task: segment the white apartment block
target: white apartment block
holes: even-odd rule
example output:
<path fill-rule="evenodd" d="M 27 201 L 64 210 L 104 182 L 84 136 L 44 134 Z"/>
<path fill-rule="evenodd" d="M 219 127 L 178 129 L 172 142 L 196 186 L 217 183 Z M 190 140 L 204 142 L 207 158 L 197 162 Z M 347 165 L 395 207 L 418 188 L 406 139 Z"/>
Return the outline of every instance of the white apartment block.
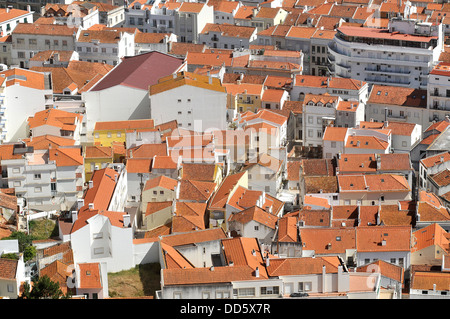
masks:
<path fill-rule="evenodd" d="M 178 9 L 175 13 L 175 32 L 173 32 L 179 36 L 178 41 L 181 42 L 195 43 L 199 43 L 199 35 L 207 23 L 214 23 L 214 8 L 204 3 L 182 2 L 181 6 Z"/>
<path fill-rule="evenodd" d="M 427 89 L 428 76 L 443 49 L 443 41 L 442 24 L 434 25 L 430 22 L 418 22 L 414 20 L 406 20 L 397 18 L 389 20 L 389 30 L 374 28 L 365 28 L 346 26 L 338 28 L 334 40 L 328 47 L 332 64 L 331 71 L 334 76 L 358 79 L 375 84 Z"/>
<path fill-rule="evenodd" d="M 181 72 L 160 79 L 157 84 L 150 86 L 150 104 L 151 118 L 158 124 L 168 122 L 176 119 L 180 127 L 201 131 L 218 129 L 222 130 L 227 128 L 226 112 L 227 98 L 227 94 L 225 88 L 221 86 L 219 79 L 208 76 L 199 75 L 188 72 Z"/>
<path fill-rule="evenodd" d="M 446 116 L 450 116 L 450 64 L 448 63 L 441 62 L 433 68 L 428 77 L 427 98 L 428 120 L 430 122 L 435 121 L 437 122 L 445 119 Z"/>
<path fill-rule="evenodd" d="M 11 8 L 1 8 L 0 11 L 1 18 L 0 19 L 0 38 L 11 34 L 12 32 L 19 23 L 33 23 L 33 14 L 28 5 L 28 10 L 23 10 Z"/>
<path fill-rule="evenodd" d="M 14 149 L 15 154 L 22 154 L 22 158 L 2 160 L 0 165 L 6 167 L 8 184 L 8 188 L 14 188 L 17 196 L 26 199 L 26 208 L 45 211 L 54 209 L 61 210 L 70 210 L 72 206 L 76 204 L 77 199 L 81 197 L 83 192 L 84 170 L 83 159 L 80 148 L 76 147 L 72 148 L 60 148 L 45 150 L 34 150 L 24 147 Z"/>
<path fill-rule="evenodd" d="M 255 43 L 257 38 L 257 31 L 256 27 L 238 26 L 231 25 L 227 24 L 212 24 L 208 23 L 203 29 L 199 35 L 199 43 L 205 44 L 211 48 L 222 48 L 227 49 L 244 48 L 248 49 L 250 45 Z"/>
<path fill-rule="evenodd" d="M 131 33 L 113 30 L 84 30 L 79 33 L 75 44 L 77 53 L 78 52 L 80 61 L 94 62 L 107 63 L 105 64 L 115 65 L 119 64 L 124 56 L 135 56 L 135 49 L 134 34 Z"/>
<path fill-rule="evenodd" d="M 7 142 L 14 142 L 21 138 L 25 138 L 28 136 L 27 125 L 27 119 L 38 111 L 42 111 L 53 104 L 53 92 L 51 88 L 50 74 L 17 68 L 0 72 L 0 79 L 2 83 L 0 85 L 0 140 L 2 143 Z"/>
<path fill-rule="evenodd" d="M 290 95 L 292 101 L 303 101 L 306 94 L 323 94 L 327 93 L 331 95 L 339 95 L 342 100 L 347 101 L 357 101 L 365 107 L 369 94 L 369 86 L 367 82 L 350 78 L 345 78 L 307 75 L 298 75 L 294 77 L 292 89 Z"/>

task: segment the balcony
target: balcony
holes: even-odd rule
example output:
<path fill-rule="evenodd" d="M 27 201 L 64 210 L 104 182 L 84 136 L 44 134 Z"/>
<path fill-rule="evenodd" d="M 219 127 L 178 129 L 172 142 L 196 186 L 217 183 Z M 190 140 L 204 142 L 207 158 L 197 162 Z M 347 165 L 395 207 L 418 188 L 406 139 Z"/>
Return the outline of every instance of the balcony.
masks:
<path fill-rule="evenodd" d="M 366 78 L 365 81 L 368 82 L 373 83 L 371 84 L 388 85 L 394 86 L 409 87 L 411 83 L 412 82 L 402 82 L 386 80 L 369 78 Z"/>
<path fill-rule="evenodd" d="M 376 68 L 365 68 L 365 71 L 369 73 L 378 74 L 383 74 L 381 75 L 387 74 L 401 76 L 410 76 L 411 72 L 409 71 L 397 71 L 384 69 Z"/>

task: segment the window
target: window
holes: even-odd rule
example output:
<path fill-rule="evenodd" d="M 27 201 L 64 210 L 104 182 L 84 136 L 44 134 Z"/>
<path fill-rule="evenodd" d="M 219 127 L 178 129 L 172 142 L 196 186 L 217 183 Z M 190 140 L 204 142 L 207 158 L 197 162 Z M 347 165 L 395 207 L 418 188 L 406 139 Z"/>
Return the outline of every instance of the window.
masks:
<path fill-rule="evenodd" d="M 15 186 L 13 187 L 20 187 L 21 186 L 21 182 L 19 181 L 14 181 L 13 185 Z"/>
<path fill-rule="evenodd" d="M 259 231 L 259 226 L 255 225 L 257 226 L 254 226 L 254 230 L 257 231 Z"/>
<path fill-rule="evenodd" d="M 299 292 L 310 291 L 311 289 L 312 283 L 310 282 L 299 282 L 298 289 Z"/>
<path fill-rule="evenodd" d="M 260 294 L 263 295 L 278 295 L 279 293 L 279 286 L 271 286 L 267 287 L 261 287 L 260 290 Z"/>
<path fill-rule="evenodd" d="M 202 299 L 210 299 L 210 292 L 202 292 Z"/>
<path fill-rule="evenodd" d="M 94 255 L 99 255 L 104 253 L 104 248 L 102 247 L 97 247 L 99 248 L 94 248 Z"/>
<path fill-rule="evenodd" d="M 173 295 L 173 299 L 181 299 L 181 294 L 182 296 L 181 292 L 174 292 Z"/>
<path fill-rule="evenodd" d="M 395 264 L 396 262 L 396 258 L 391 258 L 390 261 L 390 263 Z"/>
<path fill-rule="evenodd" d="M 94 233 L 93 235 L 93 239 L 99 239 L 103 238 L 103 233 L 101 232 L 99 233 Z"/>
<path fill-rule="evenodd" d="M 42 192 L 42 187 L 35 187 L 34 190 L 35 193 L 38 193 Z"/>
<path fill-rule="evenodd" d="M 7 291 L 10 293 L 14 292 L 14 286 L 11 284 L 7 284 Z"/>
<path fill-rule="evenodd" d="M 41 174 L 34 174 L 34 179 L 41 179 Z"/>
<path fill-rule="evenodd" d="M 62 46 L 67 46 L 68 45 L 67 40 L 62 40 Z"/>
<path fill-rule="evenodd" d="M 233 289 L 233 294 L 236 296 L 255 296 L 255 288 L 241 288 L 237 289 Z"/>
<path fill-rule="evenodd" d="M 94 136 L 95 138 L 99 138 L 99 133 L 95 133 Z"/>
<path fill-rule="evenodd" d="M 18 58 L 21 59 L 25 59 L 25 52 L 21 51 L 19 51 L 18 54 Z"/>
<path fill-rule="evenodd" d="M 54 40 L 54 45 L 57 46 L 59 45 L 59 41 L 58 40 Z"/>
<path fill-rule="evenodd" d="M 111 138 L 111 132 L 107 132 L 107 137 L 110 138 Z"/>

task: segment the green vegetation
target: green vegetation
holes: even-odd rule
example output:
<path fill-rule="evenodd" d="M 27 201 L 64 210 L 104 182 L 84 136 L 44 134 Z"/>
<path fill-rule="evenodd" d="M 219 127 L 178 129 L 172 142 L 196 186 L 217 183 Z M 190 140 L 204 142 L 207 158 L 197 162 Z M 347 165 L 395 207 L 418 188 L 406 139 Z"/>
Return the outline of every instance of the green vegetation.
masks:
<path fill-rule="evenodd" d="M 23 254 L 25 263 L 26 262 L 33 259 L 36 255 L 36 248 L 32 245 L 32 241 L 35 240 L 49 239 L 58 235 L 58 229 L 55 221 L 47 219 L 38 220 L 30 221 L 29 225 L 30 229 L 30 235 L 20 231 L 15 231 L 8 237 L 3 238 L 3 240 L 17 239 L 19 246 L 19 252 Z M 17 255 L 15 258 L 17 259 Z M 9 257 L 12 258 L 12 256 Z"/>
<path fill-rule="evenodd" d="M 65 299 L 70 297 L 70 293 L 66 294 L 66 295 L 61 291 L 59 283 L 51 281 L 49 277 L 45 275 L 45 276 L 41 277 L 33 282 L 33 288 L 31 289 L 30 285 L 26 282 L 24 285 L 24 291 L 20 299 Z"/>
<path fill-rule="evenodd" d="M 108 275 L 109 297 L 131 297 L 155 296 L 155 291 L 160 289 L 160 265 L 157 263 L 152 263 L 148 264 L 138 265 L 131 269 L 114 273 L 109 273 Z"/>
<path fill-rule="evenodd" d="M 29 222 L 30 233 L 34 238 L 38 240 L 47 239 L 58 236 L 58 228 L 56 222 L 50 219 L 41 219 L 39 220 L 33 220 Z"/>

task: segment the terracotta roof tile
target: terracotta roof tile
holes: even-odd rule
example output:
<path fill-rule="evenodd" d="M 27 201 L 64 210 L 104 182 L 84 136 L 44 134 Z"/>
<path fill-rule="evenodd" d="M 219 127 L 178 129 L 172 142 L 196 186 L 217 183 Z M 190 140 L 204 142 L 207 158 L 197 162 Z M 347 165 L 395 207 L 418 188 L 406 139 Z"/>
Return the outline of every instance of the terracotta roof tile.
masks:
<path fill-rule="evenodd" d="M 79 289 L 102 289 L 102 284 L 100 270 L 100 263 L 78 263 L 79 271 Z"/>
<path fill-rule="evenodd" d="M 411 226 L 360 226 L 356 228 L 356 233 L 357 251 L 362 252 L 371 252 L 394 251 L 410 251 L 411 245 Z"/>

